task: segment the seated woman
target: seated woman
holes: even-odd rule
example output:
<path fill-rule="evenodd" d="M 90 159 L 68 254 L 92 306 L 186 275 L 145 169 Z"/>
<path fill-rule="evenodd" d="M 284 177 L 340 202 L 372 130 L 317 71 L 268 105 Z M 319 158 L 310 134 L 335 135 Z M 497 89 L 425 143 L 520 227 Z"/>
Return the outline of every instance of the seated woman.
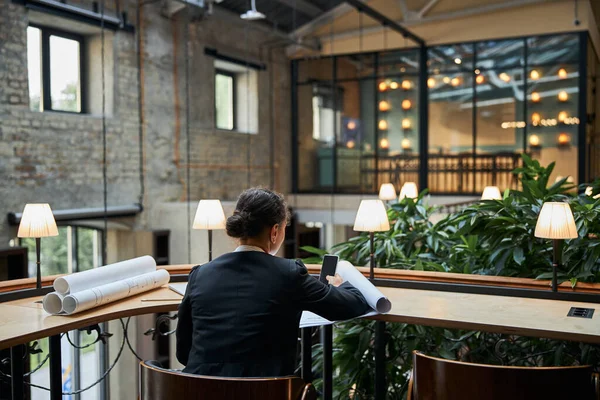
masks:
<path fill-rule="evenodd" d="M 186 366 L 184 372 L 203 375 L 234 377 L 271 377 L 292 375 L 295 369 L 299 321 L 303 310 L 311 311 L 331 320 L 350 319 L 366 313 L 369 307 L 361 293 L 338 275 L 327 278 L 331 285 L 324 284 L 309 274 L 302 262 L 275 257 L 285 237 L 285 227 L 289 218 L 286 203 L 280 194 L 264 189 L 253 188 L 245 191 L 240 195 L 233 215 L 228 218 L 226 228 L 230 237 L 239 239 L 240 245 L 234 252 L 225 254 L 206 264 L 194 267 L 190 273 L 186 292 L 178 311 L 177 342 L 177 359 Z"/>

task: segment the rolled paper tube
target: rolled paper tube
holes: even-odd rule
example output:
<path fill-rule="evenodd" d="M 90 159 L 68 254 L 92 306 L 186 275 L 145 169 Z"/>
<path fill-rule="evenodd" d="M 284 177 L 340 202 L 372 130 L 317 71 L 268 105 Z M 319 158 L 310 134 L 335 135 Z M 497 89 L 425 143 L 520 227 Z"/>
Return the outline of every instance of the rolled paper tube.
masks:
<path fill-rule="evenodd" d="M 52 292 L 45 295 L 42 302 L 43 307 L 46 312 L 54 315 L 59 314 L 63 312 L 63 302 L 64 296 L 56 292 Z"/>

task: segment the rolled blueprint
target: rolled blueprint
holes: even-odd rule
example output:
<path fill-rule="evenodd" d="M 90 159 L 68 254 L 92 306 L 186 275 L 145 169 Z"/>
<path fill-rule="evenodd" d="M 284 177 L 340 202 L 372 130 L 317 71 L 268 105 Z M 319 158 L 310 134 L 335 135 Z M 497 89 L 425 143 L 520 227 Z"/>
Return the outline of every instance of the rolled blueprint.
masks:
<path fill-rule="evenodd" d="M 103 285 L 151 272 L 156 271 L 156 261 L 150 256 L 144 256 L 132 259 L 77 273 L 58 278 L 55 280 L 53 285 L 56 292 L 65 295 L 72 294 Z"/>
<path fill-rule="evenodd" d="M 64 295 L 57 292 L 52 292 L 45 295 L 42 302 L 45 311 L 51 314 L 59 314 L 63 312 L 63 301 Z"/>
<path fill-rule="evenodd" d="M 137 276 L 113 282 L 100 286 L 70 294 L 64 297 L 62 311 L 68 315 L 73 314 L 144 292 L 159 287 L 168 283 L 170 278 L 169 272 L 163 269 Z"/>
<path fill-rule="evenodd" d="M 336 270 L 336 273 L 340 275 L 344 280 L 349 282 L 362 293 L 368 303 L 373 309 L 379 313 L 388 313 L 391 309 L 391 302 L 360 272 L 348 261 L 343 260 L 338 262 Z"/>

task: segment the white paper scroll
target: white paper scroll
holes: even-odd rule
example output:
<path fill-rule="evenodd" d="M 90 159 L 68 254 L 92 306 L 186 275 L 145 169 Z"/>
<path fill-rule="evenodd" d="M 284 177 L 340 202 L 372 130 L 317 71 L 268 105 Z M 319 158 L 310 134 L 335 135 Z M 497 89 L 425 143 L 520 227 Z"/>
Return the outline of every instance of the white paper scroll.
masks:
<path fill-rule="evenodd" d="M 109 303 L 153 289 L 169 283 L 170 275 L 165 269 L 152 272 L 85 290 L 65 296 L 63 300 L 63 312 L 68 315 L 87 310 L 91 308 Z"/>
<path fill-rule="evenodd" d="M 361 316 L 362 317 L 374 315 L 381 313 L 388 313 L 391 309 L 391 302 L 360 272 L 348 261 L 339 261 L 336 268 L 336 273 L 340 275 L 344 280 L 349 282 L 362 293 L 366 300 L 373 310 L 370 312 Z M 300 328 L 327 325 L 335 323 L 311 312 L 303 311 L 300 322 Z"/>
<path fill-rule="evenodd" d="M 58 278 L 54 282 L 54 288 L 56 292 L 65 295 L 78 292 L 95 287 L 151 272 L 156 271 L 156 261 L 150 256 L 144 256 L 132 259 L 77 273 Z"/>
<path fill-rule="evenodd" d="M 43 300 L 43 309 L 52 315 L 63 314 L 69 315 L 147 291 L 161 286 L 169 282 L 170 274 L 165 270 L 156 270 L 156 262 L 151 256 L 144 256 L 94 269 L 73 274 L 58 278 L 54 282 L 55 291 L 46 295 Z"/>

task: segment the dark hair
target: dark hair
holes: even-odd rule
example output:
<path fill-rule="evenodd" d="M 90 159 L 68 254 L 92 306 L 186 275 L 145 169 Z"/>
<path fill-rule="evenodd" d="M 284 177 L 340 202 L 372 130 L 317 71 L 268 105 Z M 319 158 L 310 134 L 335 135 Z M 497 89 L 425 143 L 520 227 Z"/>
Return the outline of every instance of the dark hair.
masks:
<path fill-rule="evenodd" d="M 251 188 L 246 190 L 239 196 L 234 213 L 227 219 L 226 226 L 227 235 L 234 238 L 246 238 L 259 236 L 264 230 L 280 223 L 288 224 L 289 214 L 286 202 L 281 194 L 264 188 Z"/>

